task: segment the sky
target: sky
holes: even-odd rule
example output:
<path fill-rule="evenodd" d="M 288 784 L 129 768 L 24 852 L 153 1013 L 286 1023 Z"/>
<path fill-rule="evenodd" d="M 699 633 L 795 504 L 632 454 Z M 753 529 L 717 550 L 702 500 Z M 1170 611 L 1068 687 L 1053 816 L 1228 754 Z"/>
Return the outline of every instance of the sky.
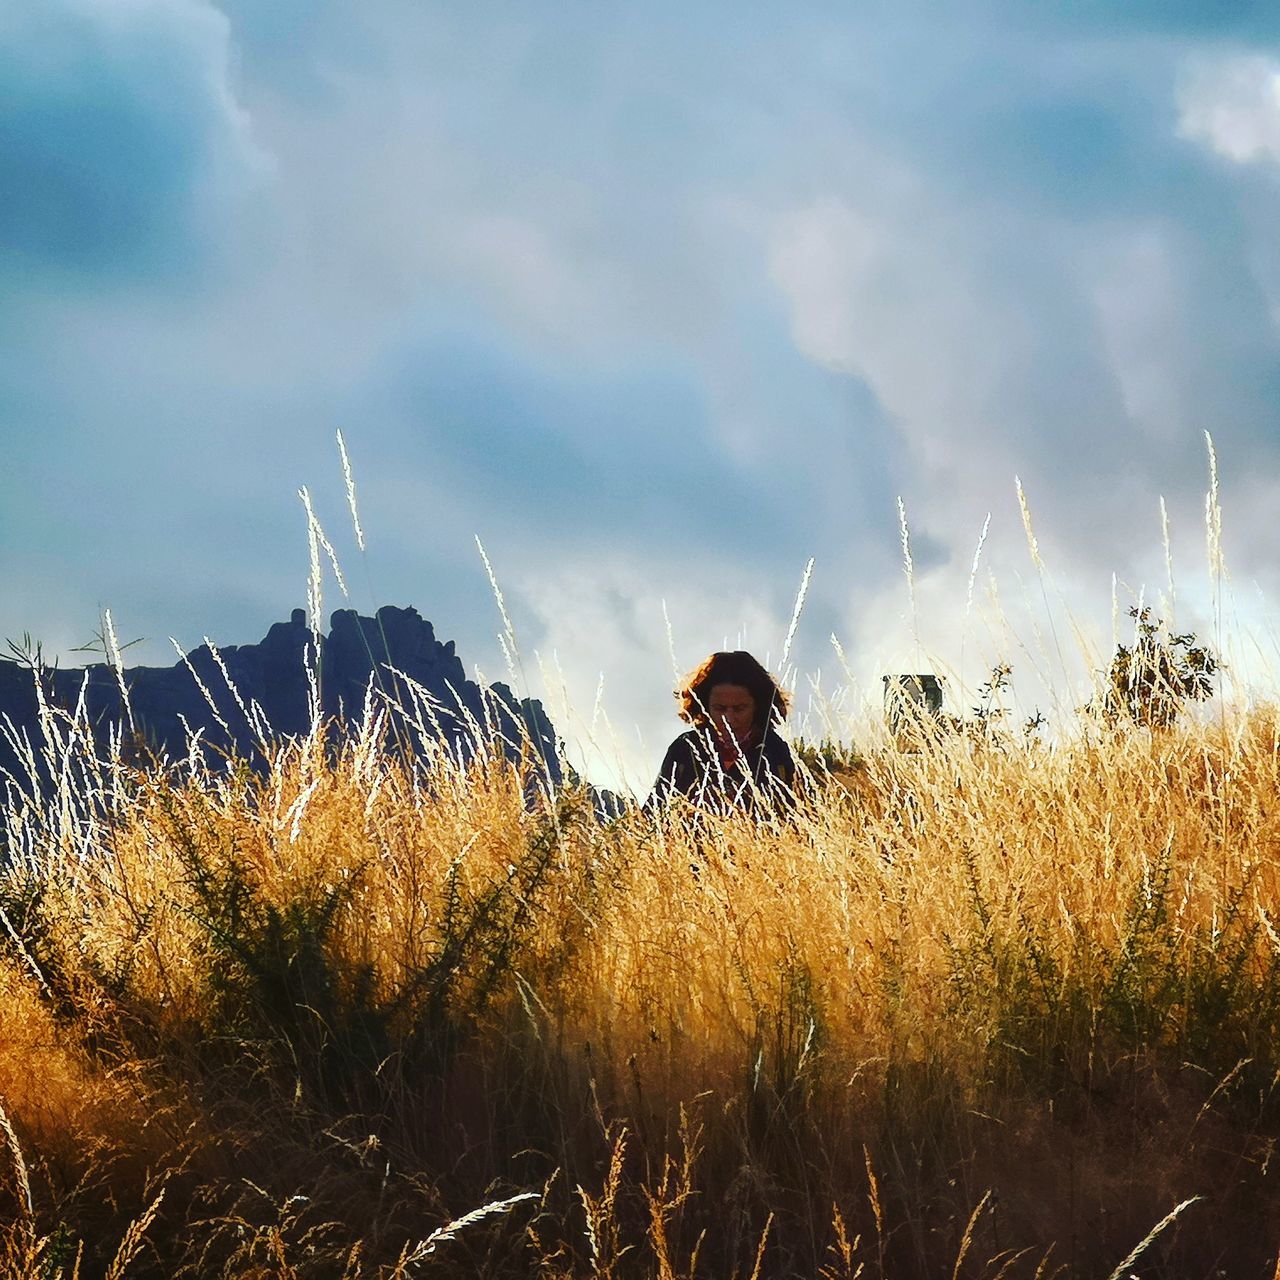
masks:
<path fill-rule="evenodd" d="M 714 648 L 746 646 L 779 668 L 805 566 L 815 561 L 784 671 L 812 736 L 876 705 L 885 672 L 939 670 L 960 710 L 990 664 L 1008 660 L 1021 703 L 1070 708 L 1139 601 L 1213 639 L 1234 623 L 1233 680 L 1254 689 L 1280 655 L 1270 621 L 1280 573 L 1280 7 L 1242 0 L 1013 3 L 1009 0 L 775 5 L 436 4 L 415 0 L 0 0 L 0 638 L 30 634 L 68 664 L 110 611 L 130 662 L 172 662 L 171 642 L 250 643 L 307 599 L 306 485 L 344 566 L 350 598 L 326 580 L 324 608 L 414 605 L 484 678 L 507 678 L 498 609 L 475 540 L 483 541 L 517 633 L 520 684 L 546 704 L 591 777 L 643 788 L 675 731 L 673 681 Z M 1226 587 L 1208 569 L 1209 431 L 1216 456 Z M 335 438 L 341 428 L 352 460 L 367 548 L 355 548 Z"/>

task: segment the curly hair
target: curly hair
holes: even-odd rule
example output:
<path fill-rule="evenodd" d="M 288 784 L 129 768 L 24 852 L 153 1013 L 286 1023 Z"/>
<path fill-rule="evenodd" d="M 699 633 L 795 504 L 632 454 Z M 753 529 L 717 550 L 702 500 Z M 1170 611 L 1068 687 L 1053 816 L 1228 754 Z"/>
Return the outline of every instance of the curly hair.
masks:
<path fill-rule="evenodd" d="M 767 720 L 779 721 L 786 717 L 789 707 L 789 698 L 772 676 L 751 653 L 743 651 L 717 651 L 706 658 L 682 683 L 681 687 L 675 691 L 681 719 L 701 729 L 709 722 L 707 708 L 712 688 L 720 684 L 732 684 L 746 688 L 755 702 L 757 730 L 764 730 Z"/>

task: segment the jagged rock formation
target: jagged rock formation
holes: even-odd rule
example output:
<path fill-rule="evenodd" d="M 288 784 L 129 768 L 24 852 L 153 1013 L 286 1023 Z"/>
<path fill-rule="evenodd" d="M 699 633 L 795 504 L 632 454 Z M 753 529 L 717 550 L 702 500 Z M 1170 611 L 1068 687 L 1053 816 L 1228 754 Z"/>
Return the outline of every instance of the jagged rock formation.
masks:
<path fill-rule="evenodd" d="M 260 643 L 219 648 L 222 665 L 205 644 L 171 667 L 133 667 L 124 670 L 135 733 L 152 752 L 178 758 L 186 754 L 191 733 L 199 730 L 213 757 L 235 757 L 259 764 L 262 759 L 251 718 L 255 704 L 273 736 L 304 734 L 310 725 L 310 685 L 306 653 L 316 643 L 302 610 L 294 610 L 289 621 L 274 624 Z M 397 672 L 425 690 L 437 704 L 435 728 L 456 743 L 467 745 L 474 736 L 469 724 L 492 722 L 512 744 L 526 739 L 535 744 L 556 782 L 561 779 L 554 730 L 539 700 L 520 700 L 501 682 L 484 689 L 467 678 L 453 642 L 438 642 L 432 625 L 411 608 L 382 607 L 374 618 L 360 617 L 353 609 L 334 612 L 329 634 L 321 639 L 317 664 L 322 714 L 339 732 L 361 716 L 372 676 L 376 702 L 384 695 L 406 706 L 412 701 L 411 688 Z M 113 728 L 128 728 L 117 672 L 105 663 L 80 668 L 43 670 L 41 676 L 49 703 L 71 712 L 84 697 L 84 713 L 97 738 L 104 741 Z M 33 671 L 18 662 L 0 659 L 0 726 L 7 720 L 20 740 L 25 737 L 39 753 L 42 739 Z M 0 733 L 0 770 L 26 774 L 8 733 Z M 398 740 L 411 743 L 413 734 L 403 733 Z"/>

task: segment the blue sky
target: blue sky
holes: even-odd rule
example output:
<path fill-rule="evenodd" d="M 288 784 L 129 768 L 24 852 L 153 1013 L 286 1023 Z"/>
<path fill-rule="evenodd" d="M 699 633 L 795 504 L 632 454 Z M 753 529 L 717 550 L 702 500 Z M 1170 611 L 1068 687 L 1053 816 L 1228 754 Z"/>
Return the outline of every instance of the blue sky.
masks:
<path fill-rule="evenodd" d="M 306 525 L 294 491 L 305 482 L 350 571 L 354 605 L 413 604 L 489 676 L 502 676 L 497 615 L 472 538 L 483 538 L 512 609 L 534 692 L 545 692 L 534 651 L 588 722 L 602 671 L 617 760 L 642 777 L 673 729 L 665 600 L 680 667 L 736 637 L 777 658 L 805 561 L 817 564 L 793 654 L 799 688 L 843 680 L 828 638 L 838 635 L 858 689 L 873 698 L 879 673 L 927 659 L 941 667 L 1008 657 L 1019 675 L 1047 667 L 1045 637 L 1071 626 L 1105 649 L 1113 603 L 1167 590 L 1158 500 L 1167 501 L 1182 623 L 1204 626 L 1205 429 L 1217 445 L 1229 562 L 1245 615 L 1262 618 L 1277 585 L 1280 424 L 1280 18 L 1274 5 L 969 3 L 766 6 L 433 5 L 416 0 L 2 0 L 0 21 L 0 636 L 32 632 L 58 653 L 90 638 L 106 605 L 142 660 L 168 661 L 168 640 L 253 641 L 306 596 Z M 353 456 L 369 543 L 367 573 L 356 564 L 333 437 L 340 426 Z M 1013 477 L 1021 477 L 1052 584 L 1042 593 L 1028 555 Z M 903 576 L 896 498 L 911 524 L 915 618 Z M 988 511 L 991 528 L 967 613 L 973 547 Z"/>

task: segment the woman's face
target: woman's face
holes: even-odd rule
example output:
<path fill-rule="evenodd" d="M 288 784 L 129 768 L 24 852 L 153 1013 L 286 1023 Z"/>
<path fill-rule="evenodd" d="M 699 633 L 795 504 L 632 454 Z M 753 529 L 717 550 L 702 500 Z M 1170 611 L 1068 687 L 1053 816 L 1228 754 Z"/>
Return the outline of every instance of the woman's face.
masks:
<path fill-rule="evenodd" d="M 741 741 L 750 736 L 754 727 L 756 712 L 755 699 L 745 686 L 721 682 L 711 688 L 708 701 L 708 710 L 714 727 L 723 733 L 727 730 L 735 740 Z"/>

